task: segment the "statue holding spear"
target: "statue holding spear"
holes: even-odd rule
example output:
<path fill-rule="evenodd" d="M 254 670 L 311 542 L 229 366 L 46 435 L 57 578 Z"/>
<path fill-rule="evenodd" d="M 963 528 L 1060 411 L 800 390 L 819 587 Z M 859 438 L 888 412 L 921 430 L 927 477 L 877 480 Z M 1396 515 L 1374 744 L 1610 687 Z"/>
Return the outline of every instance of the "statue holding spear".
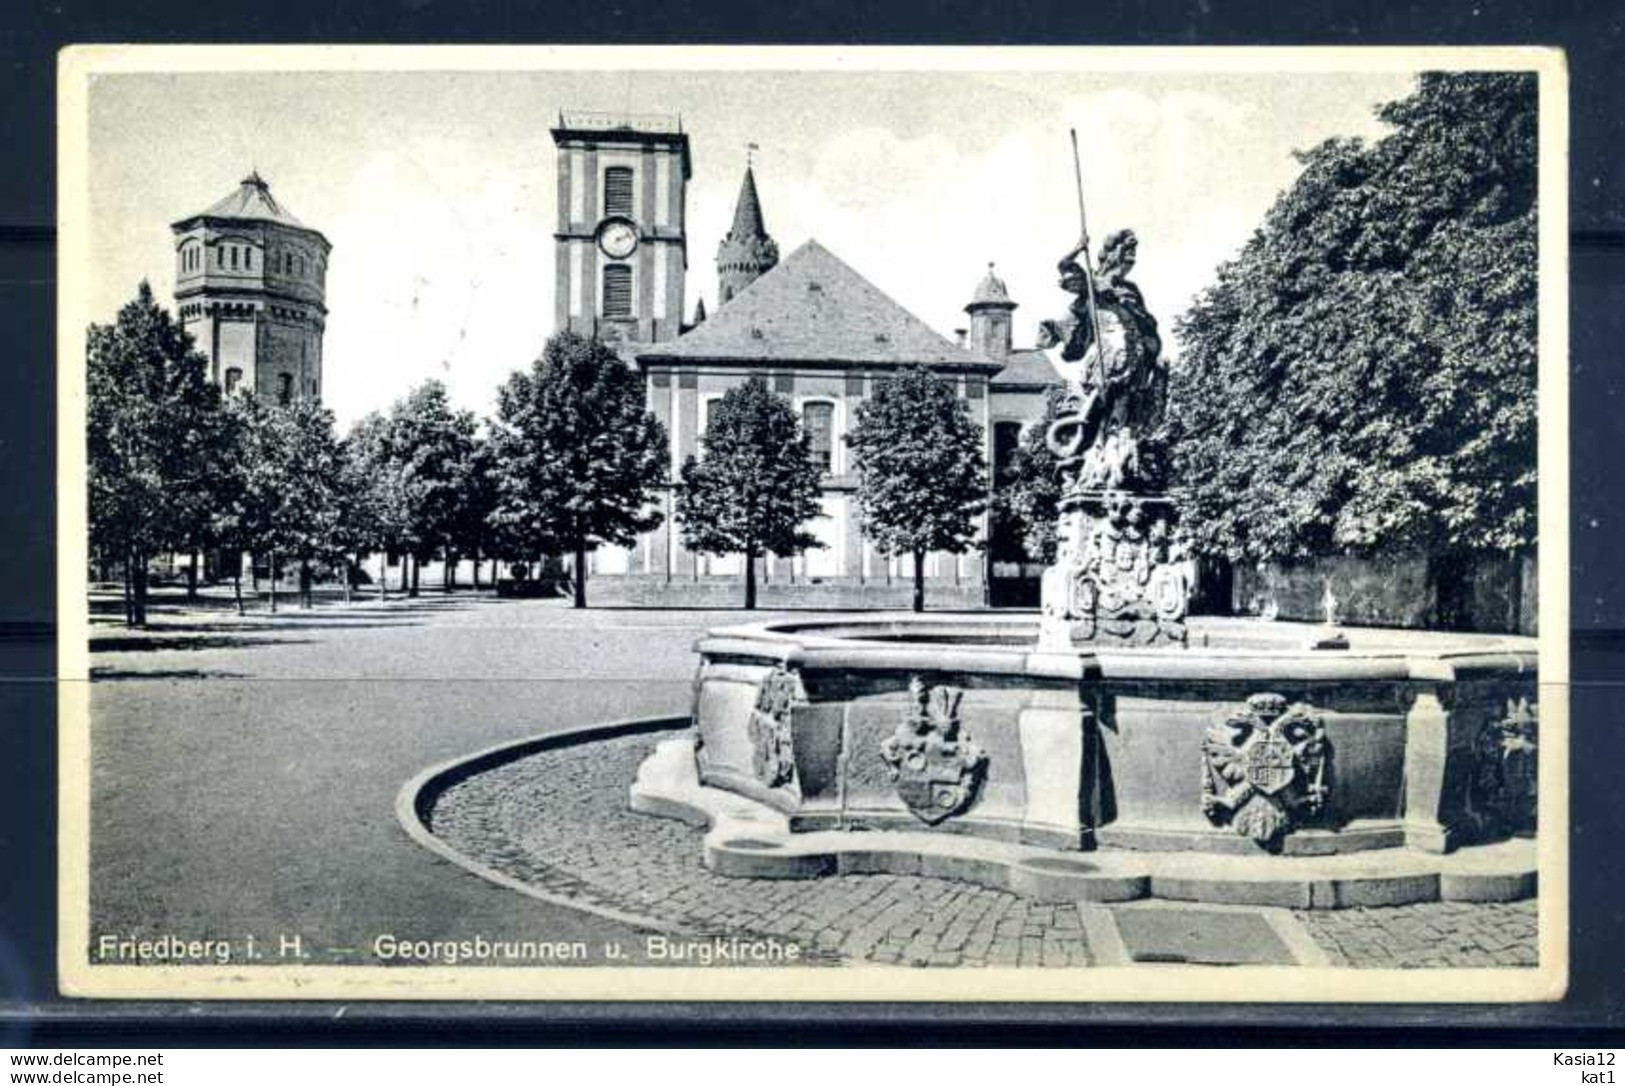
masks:
<path fill-rule="evenodd" d="M 1086 489 L 1116 488 L 1130 482 L 1138 469 L 1138 435 L 1160 421 L 1166 399 L 1166 372 L 1155 318 L 1151 316 L 1136 285 L 1126 278 L 1137 256 L 1137 238 L 1130 229 L 1110 234 L 1101 250 L 1098 273 L 1092 262 L 1076 130 L 1071 133 L 1080 220 L 1080 241 L 1058 262 L 1061 288 L 1076 296 L 1067 319 L 1043 323 L 1040 344 L 1070 393 L 1073 410 L 1055 421 L 1047 435 L 1049 445 L 1076 486 Z"/>
<path fill-rule="evenodd" d="M 1161 422 L 1166 402 L 1167 370 L 1156 325 L 1136 285 L 1128 280 L 1138 249 L 1132 230 L 1111 233 L 1092 264 L 1077 135 L 1072 136 L 1081 238 L 1059 263 L 1060 286 L 1074 297 L 1067 318 L 1043 324 L 1040 344 L 1067 391 L 1045 433 L 1046 443 L 1057 459 L 1062 485 L 1058 511 L 1056 559 L 1041 578 L 1040 646 L 1064 651 L 1096 640 L 1124 644 L 1184 644 L 1189 583 L 1174 508 L 1164 493 L 1156 456 L 1142 456 L 1142 442 Z"/>

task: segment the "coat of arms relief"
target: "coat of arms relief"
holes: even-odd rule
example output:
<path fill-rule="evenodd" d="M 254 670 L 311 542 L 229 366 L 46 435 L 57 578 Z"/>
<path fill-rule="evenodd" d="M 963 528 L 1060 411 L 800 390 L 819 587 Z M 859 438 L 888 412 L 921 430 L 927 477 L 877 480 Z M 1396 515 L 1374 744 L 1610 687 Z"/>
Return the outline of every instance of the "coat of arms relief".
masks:
<path fill-rule="evenodd" d="M 1322 812 L 1330 794 L 1324 777 L 1329 748 L 1322 719 L 1308 704 L 1288 705 L 1286 698 L 1269 692 L 1249 696 L 1244 708 L 1209 728 L 1203 738 L 1202 811 L 1212 823 L 1228 826 L 1268 849 L 1306 820 Z"/>
<path fill-rule="evenodd" d="M 796 704 L 806 704 L 808 700 L 800 678 L 796 673 L 780 666 L 767 673 L 759 687 L 749 726 L 754 774 L 761 783 L 772 789 L 791 783 L 795 771 L 792 730 L 792 714 Z"/>
<path fill-rule="evenodd" d="M 964 691 L 953 687 L 927 684 L 919 675 L 910 679 L 909 692 L 911 706 L 908 718 L 881 744 L 880 753 L 900 798 L 915 816 L 931 826 L 964 812 L 976 799 L 987 770 L 988 754 L 963 731 L 959 713 Z"/>

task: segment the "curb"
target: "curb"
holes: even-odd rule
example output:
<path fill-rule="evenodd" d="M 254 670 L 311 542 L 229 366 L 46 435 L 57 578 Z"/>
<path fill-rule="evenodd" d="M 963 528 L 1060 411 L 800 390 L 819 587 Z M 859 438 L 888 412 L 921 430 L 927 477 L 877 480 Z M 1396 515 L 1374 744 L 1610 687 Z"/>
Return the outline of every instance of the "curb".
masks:
<path fill-rule="evenodd" d="M 672 730 L 688 725 L 688 716 L 631 719 L 591 725 L 510 741 L 431 766 L 410 778 L 397 793 L 394 808 L 397 822 L 412 841 L 444 860 L 484 880 L 539 901 L 610 919 L 640 929 L 667 934 L 681 934 L 685 929 L 671 922 L 592 903 L 541 889 L 469 857 L 432 833 L 428 817 L 435 803 L 448 789 L 476 774 L 546 750 L 638 734 Z"/>

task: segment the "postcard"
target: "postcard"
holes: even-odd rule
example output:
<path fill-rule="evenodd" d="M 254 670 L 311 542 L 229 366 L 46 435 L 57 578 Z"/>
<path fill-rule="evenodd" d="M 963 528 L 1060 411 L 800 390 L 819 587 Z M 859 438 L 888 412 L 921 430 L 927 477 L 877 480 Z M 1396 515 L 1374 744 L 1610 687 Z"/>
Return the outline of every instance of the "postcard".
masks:
<path fill-rule="evenodd" d="M 65 995 L 102 998 L 1497 1002 L 1561 999 L 1567 979 L 1567 71 L 1556 49 L 175 47 L 80 45 L 60 57 L 60 984 Z"/>

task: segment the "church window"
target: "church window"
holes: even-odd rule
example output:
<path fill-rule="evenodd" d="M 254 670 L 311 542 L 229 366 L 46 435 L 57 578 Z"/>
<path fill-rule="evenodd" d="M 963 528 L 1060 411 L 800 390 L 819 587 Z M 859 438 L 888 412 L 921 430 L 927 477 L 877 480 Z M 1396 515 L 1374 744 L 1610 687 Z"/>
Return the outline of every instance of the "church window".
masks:
<path fill-rule="evenodd" d="M 604 177 L 604 215 L 609 216 L 617 216 L 633 217 L 633 171 L 630 167 L 616 166 L 605 169 Z"/>
<path fill-rule="evenodd" d="M 289 404 L 292 398 L 293 382 L 292 376 L 287 373 L 280 373 L 278 377 L 278 403 L 285 406 Z"/>
<path fill-rule="evenodd" d="M 603 270 L 603 316 L 610 318 L 623 318 L 632 316 L 632 271 L 629 266 L 622 264 L 607 264 Z"/>
<path fill-rule="evenodd" d="M 251 247 L 244 250 L 244 262 L 247 269 L 252 270 L 253 266 L 253 250 Z"/>
<path fill-rule="evenodd" d="M 229 367 L 225 373 L 225 391 L 229 394 L 237 390 L 241 383 L 243 373 L 241 369 L 237 367 Z"/>
<path fill-rule="evenodd" d="M 833 423 L 834 406 L 826 402 L 808 402 L 803 407 L 803 427 L 808 439 L 812 462 L 823 472 L 828 473 L 833 470 L 834 428 Z"/>
<path fill-rule="evenodd" d="M 234 271 L 238 266 L 238 251 L 236 246 L 229 246 L 229 262 L 230 266 Z"/>
<path fill-rule="evenodd" d="M 1022 423 L 1013 421 L 994 422 L 993 433 L 993 479 L 995 487 L 1001 489 L 1013 481 L 1016 456 L 1020 448 Z"/>

